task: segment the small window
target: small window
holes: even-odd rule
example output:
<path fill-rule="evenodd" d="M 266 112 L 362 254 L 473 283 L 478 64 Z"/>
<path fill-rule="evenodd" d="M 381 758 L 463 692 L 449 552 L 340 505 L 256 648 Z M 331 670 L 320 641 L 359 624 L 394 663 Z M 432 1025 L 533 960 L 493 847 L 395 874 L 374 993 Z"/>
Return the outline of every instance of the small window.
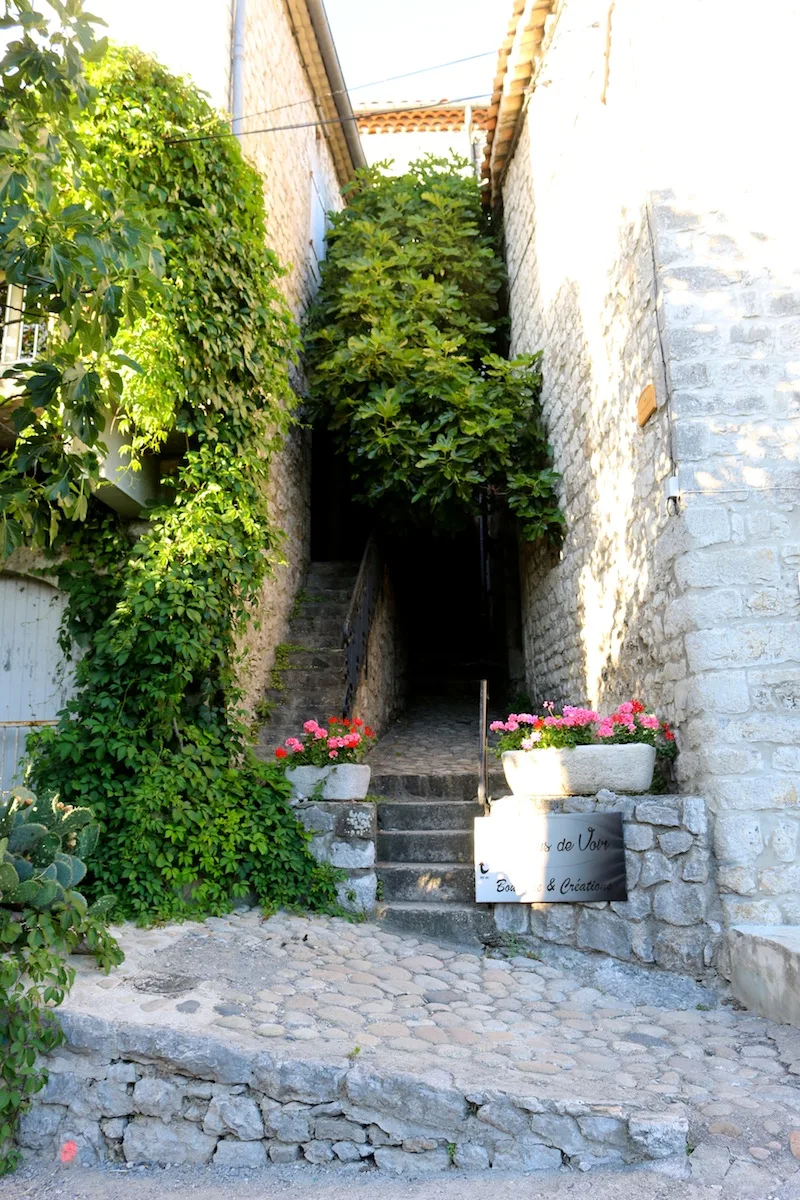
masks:
<path fill-rule="evenodd" d="M 0 363 L 8 365 L 18 362 L 34 362 L 44 350 L 47 338 L 47 326 L 45 322 L 27 321 L 24 303 L 25 294 L 24 289 L 7 283 L 3 278 L 0 282 L 0 314 L 2 318 L 2 341 L 0 345 Z"/>

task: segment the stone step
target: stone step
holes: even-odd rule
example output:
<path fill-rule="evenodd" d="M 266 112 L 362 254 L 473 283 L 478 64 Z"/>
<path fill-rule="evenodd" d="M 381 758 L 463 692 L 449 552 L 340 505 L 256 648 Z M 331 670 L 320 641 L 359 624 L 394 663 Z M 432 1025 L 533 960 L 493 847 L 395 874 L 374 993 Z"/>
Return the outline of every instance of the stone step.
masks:
<path fill-rule="evenodd" d="M 378 803 L 378 828 L 389 831 L 414 830 L 472 830 L 474 819 L 483 815 L 483 810 L 476 802 L 467 800 L 431 800 L 425 801 L 401 800 Z"/>
<path fill-rule="evenodd" d="M 490 906 L 449 903 L 429 903 L 393 902 L 386 905 L 379 914 L 379 921 L 384 928 L 393 932 L 408 933 L 431 941 L 471 946 L 490 944 L 497 939 Z"/>
<path fill-rule="evenodd" d="M 383 900 L 387 902 L 397 901 L 429 904 L 447 902 L 470 904 L 474 901 L 474 867 L 470 864 L 402 864 L 379 862 L 376 866 L 376 872 L 381 883 Z"/>
<path fill-rule="evenodd" d="M 291 665 L 291 669 L 336 669 L 343 675 L 345 668 L 345 649 L 316 649 L 303 647 L 302 649 L 292 651 L 288 653 L 287 657 Z"/>
<path fill-rule="evenodd" d="M 306 575 L 304 586 L 307 591 L 312 592 L 318 588 L 331 587 L 353 587 L 359 570 L 359 564 L 346 562 L 312 562 Z"/>
<path fill-rule="evenodd" d="M 410 863 L 469 863 L 473 861 L 473 831 L 402 831 L 388 832 L 379 830 L 377 841 L 377 854 L 380 861 L 391 863 L 403 862 Z"/>
<path fill-rule="evenodd" d="M 344 669 L 343 665 L 333 667 L 325 666 L 304 668 L 298 667 L 291 667 L 282 673 L 282 677 L 286 693 L 290 695 L 302 694 L 307 695 L 316 692 L 328 691 L 332 688 L 337 687 L 341 690 L 344 686 Z"/>
<path fill-rule="evenodd" d="M 288 639 L 291 644 L 301 645 L 306 649 L 343 649 L 343 628 L 344 618 L 321 617 L 316 614 L 312 616 L 301 615 L 292 620 L 289 626 Z"/>
<path fill-rule="evenodd" d="M 477 797 L 478 779 L 476 766 L 475 772 L 431 774 L 400 774 L 377 772 L 372 774 L 371 791 L 379 795 L 394 799 L 425 799 L 429 797 L 446 800 L 473 800 Z M 489 774 L 489 790 L 491 795 L 500 795 L 508 792 L 508 786 L 502 773 L 494 771 Z"/>
<path fill-rule="evenodd" d="M 334 603 L 346 610 L 349 605 L 352 595 L 352 587 L 345 584 L 341 586 L 315 586 L 313 589 L 307 586 L 304 590 L 305 594 L 300 603 L 300 609 L 312 610 L 325 603 Z"/>

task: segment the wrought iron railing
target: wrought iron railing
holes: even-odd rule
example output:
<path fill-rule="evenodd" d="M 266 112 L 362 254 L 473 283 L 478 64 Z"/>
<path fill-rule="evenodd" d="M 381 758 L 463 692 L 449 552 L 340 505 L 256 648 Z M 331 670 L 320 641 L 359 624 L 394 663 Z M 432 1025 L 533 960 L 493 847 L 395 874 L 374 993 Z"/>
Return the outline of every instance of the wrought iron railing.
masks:
<path fill-rule="evenodd" d="M 488 809 L 489 801 L 488 774 L 488 737 L 487 724 L 488 702 L 488 684 L 486 679 L 480 681 L 479 718 L 479 766 L 478 789 L 478 801 L 484 810 Z"/>
<path fill-rule="evenodd" d="M 25 755 L 27 736 L 32 729 L 58 724 L 57 720 L 20 720 L 18 721 L 0 721 L 0 794 L 10 789 L 14 783 L 21 782 L 16 777 L 20 763 Z"/>
<path fill-rule="evenodd" d="M 352 716 L 356 694 L 362 673 L 368 678 L 369 666 L 369 655 L 368 650 L 370 629 L 383 584 L 383 559 L 375 540 L 371 535 L 365 547 L 343 629 L 343 643 L 345 651 L 345 685 L 342 708 L 344 717 Z"/>

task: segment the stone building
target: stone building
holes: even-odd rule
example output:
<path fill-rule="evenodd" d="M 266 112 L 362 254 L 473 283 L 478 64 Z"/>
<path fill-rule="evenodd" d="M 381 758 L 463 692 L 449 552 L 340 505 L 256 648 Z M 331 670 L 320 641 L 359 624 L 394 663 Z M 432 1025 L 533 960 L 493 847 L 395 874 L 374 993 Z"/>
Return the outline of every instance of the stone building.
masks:
<path fill-rule="evenodd" d="M 246 156 L 263 178 L 269 243 L 288 270 L 281 284 L 299 322 L 318 284 L 328 213 L 342 206 L 342 187 L 364 161 L 357 130 L 321 0 L 189 0 L 172 0 L 166 20 L 154 0 L 131 6 L 106 1 L 98 7 L 113 39 L 141 46 L 178 74 L 189 74 L 218 108 L 229 111 Z M 0 699 L 0 787 L 7 785 L 22 751 L 30 723 L 53 720 L 64 701 L 68 682 L 61 677 L 57 635 L 62 603 L 49 582 L 29 577 L 30 557 L 19 553 L 0 577 L 0 654 L 6 667 Z M 265 583 L 259 628 L 250 631 L 248 698 L 252 704 L 263 691 L 277 645 L 284 636 L 291 604 L 308 562 L 310 533 L 310 434 L 296 428 L 271 464 L 270 499 L 274 523 L 286 533 L 285 564 Z M 123 470 L 116 487 L 101 490 L 100 496 L 129 516 L 135 515 L 145 497 L 141 483 L 146 474 Z M 3 359 L 25 357 L 25 347 L 14 346 Z"/>
<path fill-rule="evenodd" d="M 504 216 L 513 353 L 543 350 L 544 407 L 568 525 L 560 555 L 522 552 L 522 609 L 528 689 L 534 698 L 611 705 L 638 693 L 660 709 L 679 730 L 678 787 L 706 797 L 713 817 L 718 887 L 728 923 L 800 924 L 800 866 L 796 865 L 800 755 L 800 469 L 800 270 L 791 183 L 793 164 L 782 141 L 780 113 L 793 109 L 788 56 L 800 30 L 797 5 L 773 7 L 770 21 L 753 22 L 743 4 L 689 0 L 515 0 L 507 38 L 500 51 L 484 169 L 487 191 Z"/>

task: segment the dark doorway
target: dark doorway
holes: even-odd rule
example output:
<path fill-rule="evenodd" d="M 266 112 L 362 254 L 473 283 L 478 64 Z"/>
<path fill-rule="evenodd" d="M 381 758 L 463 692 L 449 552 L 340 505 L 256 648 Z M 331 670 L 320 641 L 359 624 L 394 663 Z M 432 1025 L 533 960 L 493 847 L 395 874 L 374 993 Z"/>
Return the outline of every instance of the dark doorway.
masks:
<path fill-rule="evenodd" d="M 497 698 L 510 690 L 509 663 L 515 661 L 520 640 L 518 578 L 516 542 L 497 522 L 490 522 L 490 535 L 486 541 L 486 588 L 482 583 L 481 553 L 477 519 L 474 526 L 445 536 L 421 531 L 387 540 L 387 556 L 397 596 L 398 617 L 407 651 L 409 700 L 473 698 L 479 679 L 488 678 L 491 693 Z"/>

